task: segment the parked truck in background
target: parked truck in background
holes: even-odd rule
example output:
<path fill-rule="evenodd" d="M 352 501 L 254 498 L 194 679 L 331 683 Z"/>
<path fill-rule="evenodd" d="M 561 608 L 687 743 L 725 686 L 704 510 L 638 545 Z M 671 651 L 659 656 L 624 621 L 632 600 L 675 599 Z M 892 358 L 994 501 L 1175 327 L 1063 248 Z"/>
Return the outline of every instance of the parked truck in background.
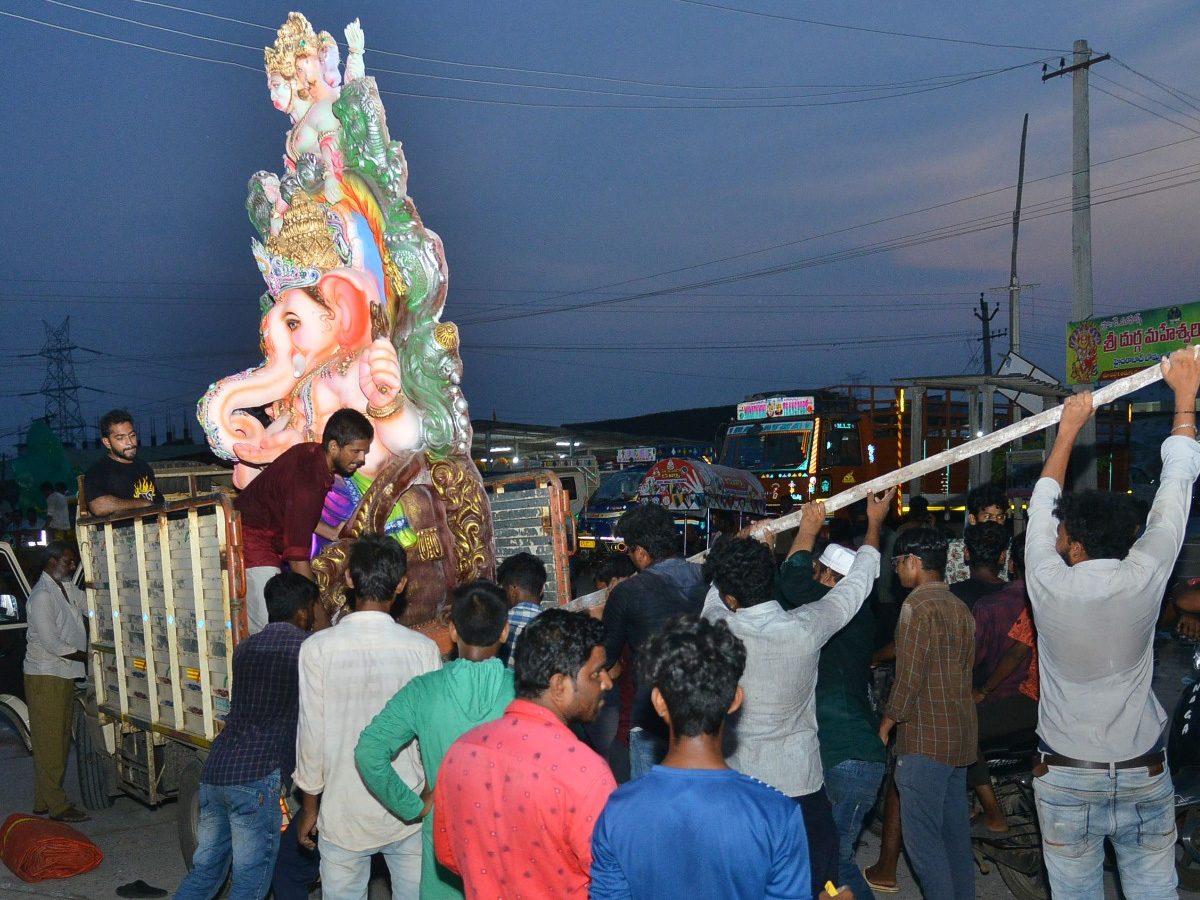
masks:
<path fill-rule="evenodd" d="M 710 463 L 701 458 L 671 456 L 647 464 L 632 466 L 613 473 L 590 499 L 579 518 L 579 553 L 585 559 L 625 550 L 626 546 L 615 526 L 624 512 L 640 503 L 658 503 L 673 512 L 680 539 L 680 549 L 686 556 L 708 547 L 714 532 L 713 516 L 725 513 L 735 529 L 766 514 L 763 489 L 750 472 Z"/>
<path fill-rule="evenodd" d="M 736 419 L 728 424 L 719 460 L 725 465 L 750 471 L 762 481 L 769 510 L 776 515 L 808 502 L 825 498 L 902 466 L 903 405 L 899 388 L 867 388 L 865 397 L 837 388 L 825 388 L 808 393 L 752 395 L 737 405 Z M 950 490 L 965 489 L 965 468 L 960 480 L 958 471 L 952 472 Z M 948 435 L 948 440 L 961 440 L 959 435 Z"/>
<path fill-rule="evenodd" d="M 762 480 L 769 510 L 776 515 L 813 500 L 825 499 L 853 486 L 972 440 L 984 431 L 972 432 L 971 423 L 982 415 L 981 409 L 972 417 L 972 398 L 961 390 L 926 388 L 916 423 L 904 386 L 836 385 L 815 390 L 753 394 L 737 405 L 736 418 L 728 424 L 718 459 L 724 465 L 749 470 Z M 1101 408 L 1097 416 L 1099 485 L 1110 490 L 1128 490 L 1132 407 L 1124 405 Z M 964 461 L 918 478 L 918 490 L 934 509 L 962 509 L 970 483 L 970 461 Z M 1002 484 L 1013 471 L 1026 472 L 1038 460 L 1033 472 L 1040 471 L 1041 435 L 1028 442 L 1039 450 L 1011 448 L 994 460 L 991 481 Z M 979 421 L 978 429 L 994 430 L 1012 422 L 1013 405 L 997 403 L 990 423 Z M 1028 484 L 1010 484 L 1012 497 L 1028 496 Z M 907 484 L 900 502 L 906 507 L 910 489 Z"/>

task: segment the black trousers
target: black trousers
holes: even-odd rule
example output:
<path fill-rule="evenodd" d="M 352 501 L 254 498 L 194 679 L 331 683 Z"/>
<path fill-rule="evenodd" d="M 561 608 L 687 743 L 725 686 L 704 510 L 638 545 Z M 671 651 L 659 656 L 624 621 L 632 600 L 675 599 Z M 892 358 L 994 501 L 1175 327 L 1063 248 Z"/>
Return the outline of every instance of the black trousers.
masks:
<path fill-rule="evenodd" d="M 278 855 L 274 871 L 272 884 L 275 900 L 308 900 L 310 884 L 318 880 L 320 856 L 318 850 L 309 850 L 299 845 L 296 833 L 297 818 L 293 817 L 286 831 L 281 835 Z"/>
<path fill-rule="evenodd" d="M 793 798 L 802 808 L 809 851 L 812 885 L 812 897 L 816 900 L 824 890 L 825 884 L 831 881 L 837 884 L 839 868 L 839 834 L 833 816 L 831 803 L 823 786 L 815 792 Z"/>

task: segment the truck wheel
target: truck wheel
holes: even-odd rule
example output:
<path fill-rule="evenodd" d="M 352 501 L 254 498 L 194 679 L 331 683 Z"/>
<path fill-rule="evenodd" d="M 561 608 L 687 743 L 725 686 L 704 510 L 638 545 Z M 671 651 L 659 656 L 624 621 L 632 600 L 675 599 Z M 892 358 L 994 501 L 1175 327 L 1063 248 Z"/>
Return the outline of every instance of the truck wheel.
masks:
<path fill-rule="evenodd" d="M 1044 867 L 1040 866 L 1034 875 L 1029 875 L 1014 867 L 996 861 L 996 867 L 1002 879 L 1017 900 L 1049 900 L 1050 894 L 1048 879 Z"/>
<path fill-rule="evenodd" d="M 28 710 L 26 704 L 19 698 L 12 695 L 0 695 L 0 717 L 7 721 L 16 733 L 27 752 L 31 753 L 32 749 L 28 721 Z"/>
<path fill-rule="evenodd" d="M 185 864 L 190 872 L 194 854 L 198 844 L 199 810 L 199 798 L 202 762 L 194 755 L 184 766 L 179 778 L 179 786 L 177 798 L 177 823 L 180 848 Z"/>
<path fill-rule="evenodd" d="M 98 748 L 93 741 L 86 712 L 81 704 L 76 703 L 75 708 L 74 729 L 77 757 L 77 768 L 83 804 L 87 810 L 107 809 L 113 805 L 114 797 L 109 794 L 105 753 L 102 748 Z"/>

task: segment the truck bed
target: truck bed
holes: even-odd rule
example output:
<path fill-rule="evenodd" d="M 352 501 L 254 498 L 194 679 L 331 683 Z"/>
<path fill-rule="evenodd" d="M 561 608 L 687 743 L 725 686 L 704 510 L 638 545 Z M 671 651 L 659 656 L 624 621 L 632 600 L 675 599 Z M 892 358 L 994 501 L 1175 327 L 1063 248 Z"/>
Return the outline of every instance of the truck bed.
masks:
<path fill-rule="evenodd" d="M 78 530 L 81 556 L 86 570 L 91 647 L 99 656 L 94 680 L 99 711 L 113 719 L 199 746 L 207 746 L 219 731 L 219 723 L 228 712 L 232 655 L 235 642 L 245 634 L 244 583 L 238 528 L 228 499 L 220 494 L 171 502 L 133 514 L 80 518 Z"/>

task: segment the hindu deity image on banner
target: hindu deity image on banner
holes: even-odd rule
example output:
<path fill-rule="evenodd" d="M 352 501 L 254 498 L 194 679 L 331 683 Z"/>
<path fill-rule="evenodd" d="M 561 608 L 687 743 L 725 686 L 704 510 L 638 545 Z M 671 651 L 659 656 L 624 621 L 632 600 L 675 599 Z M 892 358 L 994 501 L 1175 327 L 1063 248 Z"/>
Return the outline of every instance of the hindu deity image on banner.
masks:
<path fill-rule="evenodd" d="M 275 108 L 290 118 L 281 173 L 257 172 L 249 180 L 246 208 L 258 236 L 251 248 L 267 289 L 260 299 L 262 364 L 216 381 L 199 402 L 197 414 L 213 452 L 235 464 L 235 484 L 242 488 L 286 449 L 305 441 L 319 441 L 329 415 L 350 406 L 370 417 L 376 433 L 364 468 L 326 501 L 326 519 L 341 527 L 341 539 L 323 548 L 313 563 L 324 602 L 332 611 L 344 602 L 341 584 L 349 542 L 365 532 L 389 533 L 408 548 L 410 570 L 406 624 L 428 621 L 447 591 L 460 582 L 494 574 L 494 552 L 486 494 L 470 454 L 472 431 L 463 389 L 457 327 L 440 319 L 447 296 L 448 273 L 441 239 L 424 225 L 408 193 L 408 169 L 401 143 L 391 139 L 375 80 L 365 74 L 363 32 L 357 21 L 344 28 L 347 53 L 343 69 L 337 41 L 327 32 L 317 33 L 304 15 L 292 11 L 264 53 L 267 90 Z"/>
<path fill-rule="evenodd" d="M 1200 303 L 1187 303 L 1067 323 L 1067 371 L 1069 384 L 1086 384 L 1112 381 L 1157 364 L 1166 355 L 1189 344 L 1200 343 Z"/>

